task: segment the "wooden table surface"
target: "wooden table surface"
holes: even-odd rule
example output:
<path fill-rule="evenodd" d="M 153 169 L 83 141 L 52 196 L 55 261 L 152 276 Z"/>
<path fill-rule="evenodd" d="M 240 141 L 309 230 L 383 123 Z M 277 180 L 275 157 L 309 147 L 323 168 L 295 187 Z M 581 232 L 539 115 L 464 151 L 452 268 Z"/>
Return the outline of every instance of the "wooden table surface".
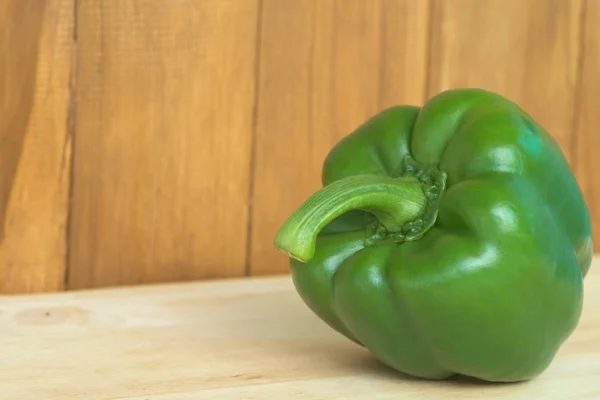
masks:
<path fill-rule="evenodd" d="M 32 296 L 5 297 L 0 299 L 0 400 L 229 400 L 258 399 L 295 400 L 300 399 L 355 400 L 376 399 L 512 399 L 541 400 L 600 399 L 600 259 L 596 259 L 586 282 L 585 308 L 579 327 L 563 347 L 551 367 L 540 377 L 527 383 L 494 385 L 460 380 L 444 382 L 419 381 L 396 374 L 376 362 L 368 353 L 331 330 L 310 313 L 296 294 L 288 277 L 269 278 L 138 287 Z"/>

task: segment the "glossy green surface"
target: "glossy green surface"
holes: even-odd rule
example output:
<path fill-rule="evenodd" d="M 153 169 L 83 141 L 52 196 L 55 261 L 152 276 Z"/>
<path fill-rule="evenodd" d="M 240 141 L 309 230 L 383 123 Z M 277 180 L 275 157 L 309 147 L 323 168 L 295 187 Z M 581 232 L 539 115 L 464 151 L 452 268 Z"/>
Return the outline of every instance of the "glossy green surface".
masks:
<path fill-rule="evenodd" d="M 430 182 L 431 167 L 439 168 L 446 180 L 430 225 L 424 224 L 418 236 L 399 236 L 394 224 L 377 225 L 377 208 L 391 199 L 353 202 L 362 205 L 331 214 L 326 224 L 314 224 L 317 219 L 323 220 L 321 202 L 310 200 L 282 226 L 274 244 L 294 257 L 296 250 L 310 256 L 290 259 L 293 279 L 300 296 L 315 313 L 337 331 L 370 350 L 380 360 L 399 371 L 422 378 L 445 379 L 458 373 L 490 381 L 518 381 L 531 379 L 545 370 L 579 321 L 583 298 L 582 284 L 592 259 L 591 225 L 589 213 L 574 175 L 554 140 L 517 105 L 493 93 L 475 89 L 445 91 L 431 99 L 423 107 L 399 106 L 380 112 L 338 143 L 325 160 L 322 179 L 325 187 L 351 176 L 381 176 L 408 181 L 405 160 L 408 154 L 417 164 L 421 182 Z M 368 196 L 370 189 L 348 191 L 348 196 Z M 411 216 L 417 219 L 424 208 L 423 203 Z M 403 196 L 398 196 L 396 204 L 402 209 Z M 315 253 L 306 252 L 312 239 Z"/>

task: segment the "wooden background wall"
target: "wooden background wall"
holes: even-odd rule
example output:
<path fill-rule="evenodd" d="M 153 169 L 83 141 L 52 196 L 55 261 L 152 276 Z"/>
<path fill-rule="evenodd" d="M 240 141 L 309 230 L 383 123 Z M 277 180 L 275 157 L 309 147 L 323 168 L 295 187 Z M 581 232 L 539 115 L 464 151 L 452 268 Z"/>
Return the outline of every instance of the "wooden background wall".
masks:
<path fill-rule="evenodd" d="M 496 91 L 520 103 L 556 137 L 575 170 L 593 214 L 595 224 L 600 223 L 600 175 L 592 172 L 600 163 L 594 154 L 600 144 L 598 107 L 600 102 L 600 0 L 233 0 L 0 0 L 0 293 L 39 292 L 123 284 L 229 277 L 287 272 L 287 259 L 272 248 L 273 235 L 281 223 L 309 194 L 320 187 L 320 164 L 332 144 L 385 106 L 400 103 L 420 104 L 437 92 L 451 87 L 476 86 Z"/>

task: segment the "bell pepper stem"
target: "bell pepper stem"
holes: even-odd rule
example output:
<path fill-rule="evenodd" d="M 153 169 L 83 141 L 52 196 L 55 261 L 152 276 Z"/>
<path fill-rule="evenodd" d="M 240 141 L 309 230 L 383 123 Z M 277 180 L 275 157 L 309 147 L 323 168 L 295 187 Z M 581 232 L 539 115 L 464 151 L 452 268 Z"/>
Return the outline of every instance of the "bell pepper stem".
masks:
<path fill-rule="evenodd" d="M 361 210 L 371 213 L 385 229 L 387 233 L 395 233 L 400 231 L 405 224 L 418 219 L 425 213 L 428 201 L 423 185 L 418 178 L 411 176 L 397 178 L 377 175 L 353 175 L 338 180 L 322 188 L 307 199 L 290 217 L 277 232 L 274 244 L 276 248 L 289 256 L 302 262 L 308 262 L 314 257 L 317 236 L 324 227 L 340 215 L 352 210 Z"/>

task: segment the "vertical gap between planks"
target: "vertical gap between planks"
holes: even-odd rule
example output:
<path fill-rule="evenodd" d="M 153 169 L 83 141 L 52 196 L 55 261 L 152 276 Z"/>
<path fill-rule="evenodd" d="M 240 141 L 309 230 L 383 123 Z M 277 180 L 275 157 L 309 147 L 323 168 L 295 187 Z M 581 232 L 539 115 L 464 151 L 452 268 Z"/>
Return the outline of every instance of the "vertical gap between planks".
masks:
<path fill-rule="evenodd" d="M 582 4 L 579 17 L 578 36 L 577 62 L 576 69 L 576 81 L 574 91 L 574 98 L 572 104 L 571 136 L 569 146 L 571 164 L 571 168 L 576 175 L 576 179 L 589 179 L 585 175 L 582 177 L 577 175 L 581 161 L 578 153 L 579 141 L 584 139 L 585 132 L 580 131 L 581 120 L 584 116 L 579 111 L 582 107 L 584 89 L 583 88 L 584 68 L 586 60 L 586 45 L 588 0 L 582 0 Z M 593 184 L 584 186 L 583 182 L 579 181 L 579 186 L 584 188 L 583 194 L 586 199 L 593 223 L 596 208 L 595 195 L 593 188 Z M 584 157 L 583 162 L 589 162 L 589 158 Z M 598 251 L 595 244 L 593 244 L 594 252 Z"/>
<path fill-rule="evenodd" d="M 577 150 L 579 138 L 580 115 L 578 111 L 581 106 L 583 89 L 582 91 L 583 68 L 585 61 L 586 20 L 587 0 L 582 0 L 582 4 L 578 21 L 579 21 L 578 32 L 579 30 L 578 41 L 576 75 L 576 80 L 573 97 L 571 120 L 571 136 L 568 150 L 571 161 L 571 168 L 575 171 L 577 171 L 579 161 L 577 155 Z"/>
<path fill-rule="evenodd" d="M 257 17 L 255 39 L 254 82 L 254 97 L 252 114 L 251 133 L 250 158 L 249 163 L 249 178 L 247 196 L 247 215 L 246 238 L 245 263 L 245 276 L 249 276 L 252 274 L 251 267 L 252 234 L 253 222 L 253 201 L 255 185 L 256 167 L 257 135 L 257 130 L 260 93 L 260 71 L 261 59 L 262 27 L 263 0 L 257 0 Z"/>
<path fill-rule="evenodd" d="M 71 39 L 72 40 L 69 79 L 68 110 L 67 114 L 66 135 L 66 139 L 65 143 L 70 143 L 71 149 L 70 154 L 69 183 L 67 205 L 67 214 L 65 230 L 65 252 L 63 286 L 64 290 L 68 290 L 71 268 L 71 236 L 72 232 L 71 225 L 71 221 L 73 213 L 72 202 L 74 192 L 75 160 L 75 142 L 77 123 L 77 85 L 78 49 L 78 10 L 79 0 L 73 0 L 72 30 Z"/>
<path fill-rule="evenodd" d="M 426 51 L 426 72 L 424 82 L 423 98 L 422 105 L 426 103 L 430 95 L 432 76 L 432 64 L 433 40 L 434 20 L 435 0 L 428 0 L 427 20 L 427 24 Z"/>

